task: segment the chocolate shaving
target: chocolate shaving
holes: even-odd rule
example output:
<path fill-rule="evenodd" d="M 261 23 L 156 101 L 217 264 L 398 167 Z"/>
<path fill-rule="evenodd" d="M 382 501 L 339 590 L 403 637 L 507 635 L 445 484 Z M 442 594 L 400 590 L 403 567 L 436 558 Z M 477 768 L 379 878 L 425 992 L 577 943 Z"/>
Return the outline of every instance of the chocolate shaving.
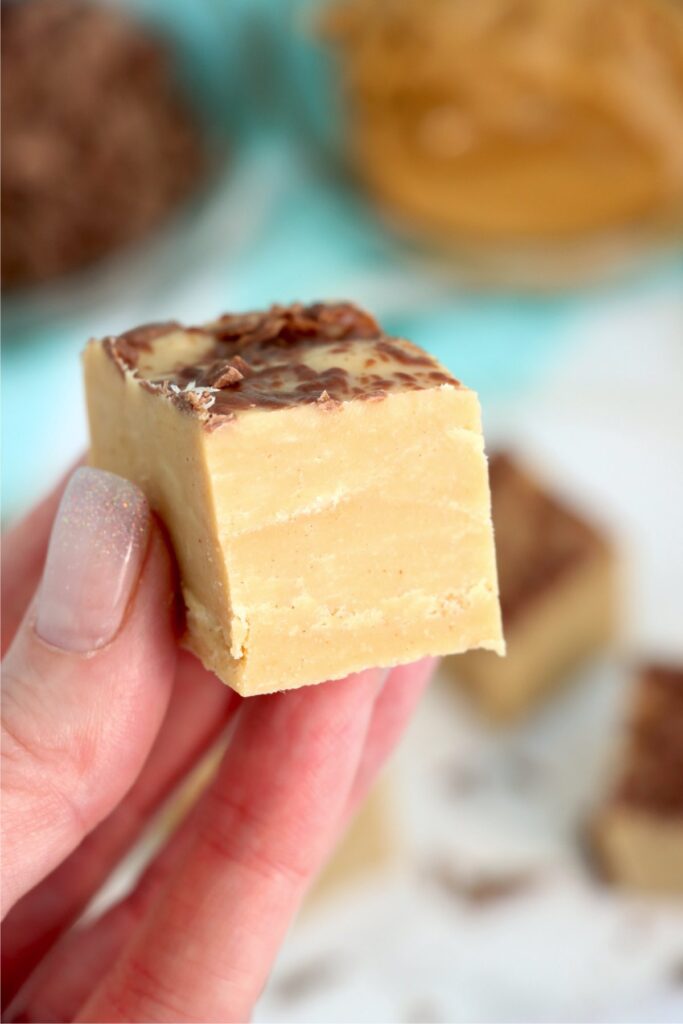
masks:
<path fill-rule="evenodd" d="M 386 398 L 387 391 L 383 389 L 374 389 L 374 390 L 362 392 L 356 396 L 364 401 L 373 402 L 380 401 Z"/>
<path fill-rule="evenodd" d="M 228 367 L 217 377 L 211 381 L 211 387 L 216 387 L 219 389 L 226 387 L 232 387 L 245 379 L 245 375 L 240 373 L 237 367 Z"/>
<path fill-rule="evenodd" d="M 378 342 L 377 349 L 380 359 L 399 363 L 408 366 L 432 367 L 433 363 L 428 354 L 416 346 L 406 344 L 398 345 L 393 341 L 385 340 Z M 439 377 L 444 376 L 439 373 Z"/>
<path fill-rule="evenodd" d="M 232 362 L 233 367 L 237 369 L 241 373 L 243 378 L 251 375 L 252 370 L 249 364 L 243 359 L 241 355 L 238 354 L 233 357 Z"/>

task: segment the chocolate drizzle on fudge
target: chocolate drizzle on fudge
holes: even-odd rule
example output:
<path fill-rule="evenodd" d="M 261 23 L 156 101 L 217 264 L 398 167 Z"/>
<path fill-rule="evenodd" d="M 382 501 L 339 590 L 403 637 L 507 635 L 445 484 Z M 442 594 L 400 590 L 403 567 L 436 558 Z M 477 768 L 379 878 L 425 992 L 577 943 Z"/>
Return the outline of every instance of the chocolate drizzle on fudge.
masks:
<path fill-rule="evenodd" d="M 640 678 L 627 746 L 624 772 L 614 795 L 617 802 L 660 815 L 683 816 L 683 667 L 651 666 L 643 671 Z"/>
<path fill-rule="evenodd" d="M 132 373 L 146 389 L 163 395 L 180 407 L 199 415 L 209 427 L 217 426 L 241 411 L 257 408 L 278 409 L 312 403 L 329 410 L 349 400 L 381 400 L 389 391 L 426 389 L 444 384 L 458 387 L 460 383 L 423 352 L 405 340 L 386 337 L 372 316 L 350 303 L 293 304 L 289 306 L 273 305 L 268 311 L 224 316 L 202 328 L 184 328 L 175 322 L 146 325 L 105 341 L 105 349 L 122 372 Z M 198 356 L 194 361 L 152 371 L 145 369 L 146 355 L 167 336 L 183 332 L 198 343 Z"/>
<path fill-rule="evenodd" d="M 495 532 L 501 607 L 504 625 L 509 625 L 566 572 L 605 548 L 606 542 L 594 528 L 541 488 L 521 470 L 509 455 L 501 452 L 492 457 L 489 464 L 493 519 Z"/>
<path fill-rule="evenodd" d="M 173 331 L 180 329 L 180 324 L 176 321 L 167 321 L 143 324 L 118 336 L 106 338 L 104 342 L 105 350 L 122 372 L 136 365 L 141 351 L 150 351 L 152 342 L 156 339 L 167 335 Z"/>

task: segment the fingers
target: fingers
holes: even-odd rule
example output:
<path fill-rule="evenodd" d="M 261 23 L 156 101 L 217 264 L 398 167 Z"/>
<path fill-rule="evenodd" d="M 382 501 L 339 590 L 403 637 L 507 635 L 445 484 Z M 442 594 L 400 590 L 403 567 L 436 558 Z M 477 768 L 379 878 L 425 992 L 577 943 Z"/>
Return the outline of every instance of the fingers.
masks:
<path fill-rule="evenodd" d="M 2 609 L 2 655 L 7 650 L 34 594 L 42 573 L 52 523 L 68 478 L 66 476 L 43 501 L 37 506 L 18 524 L 3 535 Z"/>
<path fill-rule="evenodd" d="M 133 892 L 90 925 L 67 933 L 40 964 L 2 1019 L 9 1021 L 70 1021 L 76 1018 L 80 1009 L 109 971 L 144 920 L 150 908 L 191 844 L 192 824 L 187 822 L 148 867 Z M 190 816 L 194 820 L 198 814 L 196 806 Z"/>
<path fill-rule="evenodd" d="M 101 919 L 82 931 L 77 931 L 66 937 L 22 995 L 26 1020 L 68 1020 L 73 1018 L 95 986 L 106 974 L 122 950 L 142 923 L 162 888 L 172 874 L 179 860 L 187 851 L 200 808 L 196 808 L 191 820 L 156 861 L 151 864 L 134 893 L 113 908 Z M 375 702 L 363 749 L 341 818 L 343 824 L 365 796 L 377 772 L 404 730 L 438 662 L 430 658 L 392 671 Z"/>
<path fill-rule="evenodd" d="M 89 1021 L 245 1020 L 265 981 L 275 955 L 305 889 L 335 833 L 357 769 L 374 702 L 383 673 L 365 672 L 335 683 L 244 701 L 230 747 L 217 777 L 194 818 L 195 831 L 180 863 L 156 895 L 145 920 L 115 965 L 78 1016 Z"/>
<path fill-rule="evenodd" d="M 173 572 L 165 545 L 140 491 L 119 477 L 83 467 L 73 475 L 60 504 L 37 597 L 23 621 L 3 664 L 2 755 L 3 833 L 3 904 L 5 912 L 27 891 L 52 871 L 118 803 L 135 779 L 154 741 L 169 700 L 175 665 Z"/>
<path fill-rule="evenodd" d="M 3 1014 L 2 1021 L 42 1022 L 53 1021 L 67 1022 L 74 1020 L 80 1008 L 105 975 L 139 923 L 139 918 L 132 904 L 127 901 L 110 910 L 95 924 L 64 935 L 57 946 L 32 976 L 17 998 Z"/>
<path fill-rule="evenodd" d="M 344 824 L 351 817 L 367 794 L 378 772 L 400 739 L 436 669 L 440 659 L 430 657 L 414 663 L 393 669 L 375 704 L 365 744 L 345 809 Z"/>
<path fill-rule="evenodd" d="M 183 651 L 180 656 L 171 700 L 159 734 L 141 774 L 124 800 L 111 815 L 86 838 L 69 858 L 17 903 L 3 923 L 2 948 L 3 1006 L 10 1000 L 33 968 L 61 934 L 81 912 L 117 862 L 139 835 L 153 812 L 224 728 L 239 704 L 238 696 L 222 684 L 192 656 Z"/>

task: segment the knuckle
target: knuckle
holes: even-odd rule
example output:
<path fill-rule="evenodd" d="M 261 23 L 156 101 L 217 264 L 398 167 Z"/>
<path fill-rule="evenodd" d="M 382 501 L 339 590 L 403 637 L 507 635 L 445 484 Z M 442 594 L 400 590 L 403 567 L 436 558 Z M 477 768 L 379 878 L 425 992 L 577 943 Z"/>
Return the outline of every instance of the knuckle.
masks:
<path fill-rule="evenodd" d="M 268 815 L 260 812 L 249 801 L 218 787 L 214 787 L 208 796 L 209 804 L 214 803 L 215 813 L 208 814 L 203 836 L 206 848 L 222 860 L 236 865 L 267 880 L 282 881 L 296 887 L 306 884 L 311 876 L 313 868 L 306 853 L 306 846 L 286 840 L 282 829 L 276 828 Z"/>
<path fill-rule="evenodd" d="M 81 798 L 83 771 L 83 756 L 78 743 L 69 744 L 56 741 L 46 743 L 40 733 L 24 726 L 22 716 L 13 714 L 11 708 L 3 707 L 1 749 L 3 794 L 14 797 L 23 803 L 41 804 L 45 815 L 49 809 L 61 819 L 70 819 L 78 833 L 85 833 L 90 827 L 87 805 Z"/>
<path fill-rule="evenodd" d="M 126 960 L 121 987 L 115 999 L 122 1011 L 130 1012 L 131 1006 L 145 1010 L 144 1019 L 150 1021 L 181 1021 L 187 1019 L 187 1007 L 183 1005 L 179 993 L 166 977 L 154 969 L 145 956 L 132 952 Z M 121 1015 L 122 1020 L 129 1019 Z"/>

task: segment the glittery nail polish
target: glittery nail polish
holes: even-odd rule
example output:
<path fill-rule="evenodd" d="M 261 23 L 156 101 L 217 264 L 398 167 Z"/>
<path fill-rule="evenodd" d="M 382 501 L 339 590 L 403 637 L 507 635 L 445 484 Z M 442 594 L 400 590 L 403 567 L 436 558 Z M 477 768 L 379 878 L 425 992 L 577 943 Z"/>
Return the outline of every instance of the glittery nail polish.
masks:
<path fill-rule="evenodd" d="M 35 627 L 37 633 L 44 641 L 69 652 L 87 652 L 102 647 L 113 639 L 120 627 L 133 590 L 137 582 L 146 548 L 150 521 L 148 504 L 142 492 L 129 481 L 105 471 L 84 467 L 75 472 L 64 493 L 52 532 L 42 581 L 39 589 Z"/>

